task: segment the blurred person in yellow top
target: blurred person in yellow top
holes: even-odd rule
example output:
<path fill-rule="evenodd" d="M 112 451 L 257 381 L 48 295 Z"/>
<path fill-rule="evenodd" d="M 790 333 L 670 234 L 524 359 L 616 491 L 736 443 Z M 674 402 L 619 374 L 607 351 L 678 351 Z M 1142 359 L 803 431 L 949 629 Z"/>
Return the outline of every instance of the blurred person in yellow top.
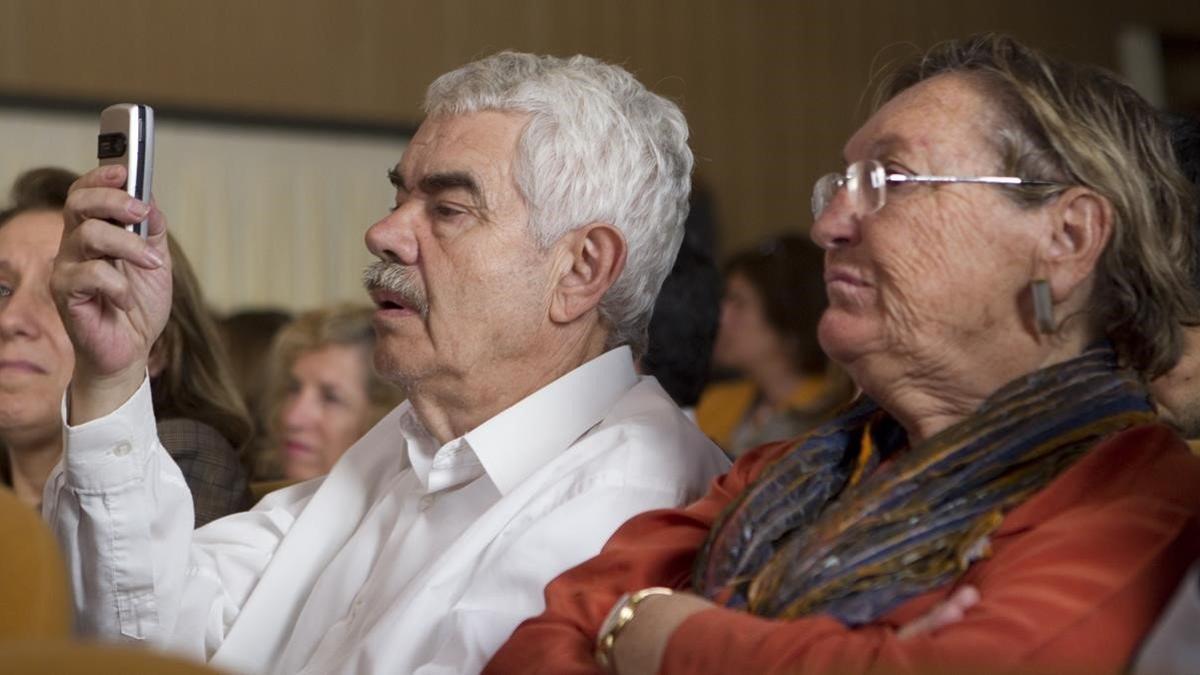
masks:
<path fill-rule="evenodd" d="M 844 374 L 832 367 L 817 341 L 816 325 L 826 304 L 823 277 L 822 252 L 806 238 L 792 235 L 776 238 L 734 256 L 725 267 L 726 284 L 721 306 L 719 329 L 713 354 L 714 367 L 738 373 L 737 378 L 708 385 L 697 407 L 697 422 L 703 431 L 734 457 L 751 448 L 771 440 L 792 437 L 820 422 L 852 395 L 852 386 Z"/>

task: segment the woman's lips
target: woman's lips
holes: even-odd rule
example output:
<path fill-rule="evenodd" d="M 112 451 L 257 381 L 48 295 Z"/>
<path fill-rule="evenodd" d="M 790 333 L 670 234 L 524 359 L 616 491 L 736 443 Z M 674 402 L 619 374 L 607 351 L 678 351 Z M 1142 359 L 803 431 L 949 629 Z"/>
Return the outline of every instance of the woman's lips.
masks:
<path fill-rule="evenodd" d="M 45 374 L 49 371 L 39 365 L 27 360 L 19 359 L 0 359 L 0 371 L 36 374 Z"/>
<path fill-rule="evenodd" d="M 865 288 L 870 286 L 860 275 L 849 269 L 845 268 L 831 268 L 825 272 L 824 279 L 826 284 L 830 286 L 836 284 L 845 285 L 858 288 Z"/>
<path fill-rule="evenodd" d="M 841 307 L 858 306 L 869 302 L 869 297 L 871 286 L 854 269 L 843 267 L 834 267 L 826 270 L 824 277 L 827 297 L 832 305 Z"/>
<path fill-rule="evenodd" d="M 285 442 L 285 452 L 290 456 L 305 456 L 314 454 L 314 450 L 308 445 L 298 441 L 289 440 Z"/>

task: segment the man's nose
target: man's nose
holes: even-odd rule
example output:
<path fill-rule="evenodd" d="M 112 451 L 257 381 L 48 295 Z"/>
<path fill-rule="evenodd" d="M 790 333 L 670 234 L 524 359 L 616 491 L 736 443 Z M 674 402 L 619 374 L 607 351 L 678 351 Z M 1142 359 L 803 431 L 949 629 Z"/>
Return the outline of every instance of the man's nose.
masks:
<path fill-rule="evenodd" d="M 370 227 L 366 232 L 365 240 L 368 250 L 379 259 L 414 266 L 419 260 L 419 247 L 417 230 L 420 226 L 421 213 L 420 205 L 414 200 L 399 207 Z"/>

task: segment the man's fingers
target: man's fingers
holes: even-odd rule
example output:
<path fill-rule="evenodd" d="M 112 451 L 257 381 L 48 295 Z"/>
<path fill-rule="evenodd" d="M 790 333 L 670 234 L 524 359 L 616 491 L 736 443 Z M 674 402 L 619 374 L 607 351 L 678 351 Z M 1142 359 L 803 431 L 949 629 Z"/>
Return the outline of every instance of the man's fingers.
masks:
<path fill-rule="evenodd" d="M 124 260 L 142 268 L 153 269 L 163 265 L 163 254 L 155 249 L 154 245 L 134 234 L 104 221 L 91 219 L 84 222 L 73 232 L 64 239 L 60 247 L 60 259 L 66 262 L 80 262 L 96 259 L 109 259 Z"/>
<path fill-rule="evenodd" d="M 166 218 L 162 211 L 158 209 L 157 204 L 152 202 L 150 212 L 147 221 L 148 228 L 147 233 L 148 238 L 157 237 L 166 232 L 167 226 Z"/>
<path fill-rule="evenodd" d="M 148 204 L 132 198 L 123 190 L 110 187 L 87 187 L 74 190 L 68 195 L 65 206 L 65 219 L 68 231 L 75 225 L 91 219 L 100 219 L 123 223 L 135 223 L 144 220 L 151 210 Z"/>
<path fill-rule="evenodd" d="M 103 298 L 122 310 L 129 310 L 132 306 L 131 290 L 127 277 L 110 262 L 103 260 L 92 260 L 71 265 L 64 273 L 56 276 L 54 283 L 59 295 L 66 300 L 68 307 L 97 298 Z"/>
<path fill-rule="evenodd" d="M 70 192 L 74 192 L 81 189 L 99 187 L 112 187 L 119 188 L 125 183 L 126 171 L 122 165 L 107 165 L 94 168 L 81 176 L 71 185 Z"/>

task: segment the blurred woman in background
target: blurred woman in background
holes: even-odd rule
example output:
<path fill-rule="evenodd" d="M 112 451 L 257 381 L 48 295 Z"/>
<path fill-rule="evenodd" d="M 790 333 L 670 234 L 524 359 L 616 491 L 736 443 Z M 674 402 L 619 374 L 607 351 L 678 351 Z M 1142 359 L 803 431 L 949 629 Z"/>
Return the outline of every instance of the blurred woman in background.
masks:
<path fill-rule="evenodd" d="M 241 309 L 218 320 L 218 325 L 233 372 L 235 383 L 252 421 L 253 432 L 243 451 L 252 481 L 264 477 L 275 479 L 280 477 L 279 461 L 271 436 L 271 423 L 268 408 L 269 368 L 271 347 L 278 332 L 294 319 L 290 313 L 280 308 Z"/>
<path fill-rule="evenodd" d="M 768 241 L 754 249 L 735 255 L 725 267 L 725 291 L 721 306 L 720 323 L 713 356 L 715 368 L 735 371 L 740 378 L 709 385 L 699 403 L 696 420 L 701 428 L 733 457 L 766 441 L 791 437 L 815 425 L 851 396 L 850 380 L 830 365 L 817 340 L 816 325 L 826 305 L 823 277 L 823 253 L 810 241 L 800 236 L 785 236 Z"/>
<path fill-rule="evenodd" d="M 62 212 L 70 186 L 78 176 L 64 169 L 42 168 L 23 173 L 12 186 L 10 207 L 0 212 L 0 446 L 0 480 L 32 507 L 40 504 L 43 487 L 62 452 L 61 402 L 74 368 L 74 354 L 49 292 L 49 278 L 63 228 Z M 246 475 L 236 451 L 249 437 L 250 424 L 243 405 L 234 388 L 227 362 L 214 326 L 205 309 L 198 282 L 179 246 L 171 239 L 173 293 L 170 320 L 153 349 L 150 366 L 153 397 L 160 441 L 179 465 L 193 496 L 196 526 L 250 506 Z"/>
<path fill-rule="evenodd" d="M 371 322 L 372 308 L 354 305 L 340 305 L 306 312 L 278 333 L 272 351 L 271 417 L 274 421 L 273 435 L 283 478 L 290 480 L 305 480 L 326 474 L 351 445 L 389 411 L 403 400 L 403 392 L 377 375 L 372 364 L 375 334 Z"/>

